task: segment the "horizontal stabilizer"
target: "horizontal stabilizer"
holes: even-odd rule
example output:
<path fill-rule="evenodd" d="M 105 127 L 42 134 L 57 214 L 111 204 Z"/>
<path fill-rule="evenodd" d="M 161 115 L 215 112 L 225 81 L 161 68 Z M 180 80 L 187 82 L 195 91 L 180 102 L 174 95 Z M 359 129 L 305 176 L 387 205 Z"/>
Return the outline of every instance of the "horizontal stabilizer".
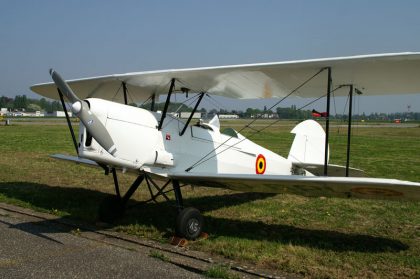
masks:
<path fill-rule="evenodd" d="M 404 200 L 420 201 L 420 183 L 392 179 L 372 178 L 340 177 L 318 177 L 314 176 L 280 175 L 230 174 L 182 173 L 177 174 L 171 174 L 170 178 L 178 180 L 181 182 L 199 186 L 226 188 L 239 191 L 248 192 L 281 193 L 288 193 L 311 197 L 318 197 L 322 196 L 331 197 L 371 199 Z"/>
<path fill-rule="evenodd" d="M 317 176 L 322 176 L 324 173 L 324 164 L 313 164 L 297 163 L 293 163 L 293 166 L 296 167 L 304 169 Z M 346 173 L 346 167 L 344 166 L 329 164 L 328 167 L 328 175 L 334 177 L 344 177 Z M 349 168 L 349 176 L 352 177 L 365 177 L 366 175 L 364 171 L 360 169 L 353 168 Z"/>

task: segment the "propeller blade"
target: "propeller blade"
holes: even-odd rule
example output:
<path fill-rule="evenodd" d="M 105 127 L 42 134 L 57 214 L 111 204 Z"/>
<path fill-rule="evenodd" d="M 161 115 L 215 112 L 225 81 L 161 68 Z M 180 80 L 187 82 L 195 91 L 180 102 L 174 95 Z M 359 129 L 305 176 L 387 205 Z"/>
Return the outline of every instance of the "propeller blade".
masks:
<path fill-rule="evenodd" d="M 67 98 L 71 103 L 74 103 L 78 101 L 81 101 L 64 80 L 57 72 L 52 69 L 49 70 L 50 74 L 54 82 L 59 89 Z"/>
<path fill-rule="evenodd" d="M 109 153 L 113 155 L 117 150 L 115 145 L 109 133 L 105 127 L 95 114 L 91 112 L 90 108 L 87 102 L 78 98 L 76 94 L 72 90 L 62 77 L 58 73 L 52 69 L 50 69 L 50 73 L 53 80 L 56 85 L 60 90 L 72 103 L 72 110 L 77 117 L 82 121 L 87 130 L 98 143 Z"/>

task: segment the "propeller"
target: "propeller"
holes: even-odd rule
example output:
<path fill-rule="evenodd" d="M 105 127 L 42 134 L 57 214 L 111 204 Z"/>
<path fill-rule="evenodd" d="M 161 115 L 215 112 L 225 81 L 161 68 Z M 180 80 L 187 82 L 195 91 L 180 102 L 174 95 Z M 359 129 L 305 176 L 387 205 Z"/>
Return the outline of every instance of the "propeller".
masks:
<path fill-rule="evenodd" d="M 54 82 L 58 88 L 67 98 L 72 104 L 72 111 L 82 122 L 92 137 L 109 153 L 113 155 L 117 150 L 115 145 L 110 135 L 105 127 L 95 114 L 92 113 L 89 106 L 87 102 L 78 98 L 76 94 L 72 90 L 69 86 L 64 80 L 57 72 L 50 68 L 50 74 Z"/>

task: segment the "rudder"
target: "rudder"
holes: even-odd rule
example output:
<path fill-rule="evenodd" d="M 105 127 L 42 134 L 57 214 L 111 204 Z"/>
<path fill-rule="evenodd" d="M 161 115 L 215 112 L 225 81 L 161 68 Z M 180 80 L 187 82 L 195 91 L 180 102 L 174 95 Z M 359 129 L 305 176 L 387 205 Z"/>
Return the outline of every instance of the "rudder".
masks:
<path fill-rule="evenodd" d="M 295 163 L 311 164 L 316 165 L 324 164 L 325 148 L 325 132 L 321 125 L 317 122 L 313 120 L 305 120 L 294 127 L 291 132 L 295 134 L 295 138 L 293 142 L 287 159 Z M 328 156 L 329 158 L 329 151 Z"/>

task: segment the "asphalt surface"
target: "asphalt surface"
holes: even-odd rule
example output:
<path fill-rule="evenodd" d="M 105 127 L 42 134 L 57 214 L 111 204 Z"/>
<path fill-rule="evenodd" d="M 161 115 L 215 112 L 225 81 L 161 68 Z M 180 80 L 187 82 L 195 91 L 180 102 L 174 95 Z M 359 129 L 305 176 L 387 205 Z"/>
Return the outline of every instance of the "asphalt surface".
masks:
<path fill-rule="evenodd" d="M 0 278 L 203 278 L 203 276 L 157 258 L 151 256 L 151 250 L 147 248 L 139 249 L 131 249 L 84 237 L 76 230 L 70 230 L 47 220 L 41 220 L 18 214 L 0 208 Z"/>

